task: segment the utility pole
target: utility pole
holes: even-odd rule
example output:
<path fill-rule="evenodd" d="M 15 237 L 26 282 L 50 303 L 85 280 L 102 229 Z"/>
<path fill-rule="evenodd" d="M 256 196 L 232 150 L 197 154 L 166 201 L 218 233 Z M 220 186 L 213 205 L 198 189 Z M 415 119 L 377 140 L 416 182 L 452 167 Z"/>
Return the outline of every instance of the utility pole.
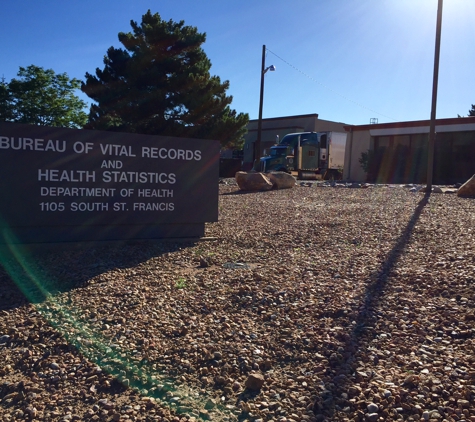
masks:
<path fill-rule="evenodd" d="M 261 78 L 260 83 L 260 94 L 259 109 L 258 122 L 257 139 L 255 143 L 254 150 L 254 166 L 258 171 L 260 157 L 261 153 L 261 145 L 262 123 L 263 102 L 264 94 L 264 76 L 268 70 L 275 71 L 275 67 L 276 66 L 272 65 L 266 68 L 265 66 L 265 62 L 266 46 L 263 44 L 262 53 Z"/>
<path fill-rule="evenodd" d="M 259 113 L 258 118 L 258 122 L 257 139 L 255 145 L 255 151 L 254 158 L 258 163 L 260 159 L 261 149 L 261 144 L 262 122 L 263 105 L 264 89 L 264 85 L 265 63 L 265 59 L 266 47 L 267 46 L 263 45 L 262 50 L 262 60 L 261 71 L 260 90 Z"/>
<path fill-rule="evenodd" d="M 432 91 L 432 103 L 429 135 L 428 154 L 427 184 L 426 192 L 432 192 L 432 185 L 434 161 L 434 154 L 436 134 L 435 132 L 436 114 L 437 99 L 438 79 L 439 68 L 440 46 L 441 37 L 442 15 L 443 0 L 438 0 L 437 20 L 436 29 L 435 53 L 434 60 L 433 86 Z"/>

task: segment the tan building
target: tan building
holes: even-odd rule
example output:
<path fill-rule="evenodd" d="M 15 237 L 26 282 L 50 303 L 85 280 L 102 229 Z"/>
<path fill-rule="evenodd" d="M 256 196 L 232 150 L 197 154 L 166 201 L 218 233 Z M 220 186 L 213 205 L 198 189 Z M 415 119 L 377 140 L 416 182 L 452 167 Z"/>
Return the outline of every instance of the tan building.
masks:
<path fill-rule="evenodd" d="M 261 140 L 261 157 L 264 150 L 279 142 L 278 140 L 287 134 L 299 132 L 309 132 L 328 131 L 345 132 L 345 124 L 337 122 L 318 119 L 318 114 L 309 114 L 307 115 L 301 115 L 262 119 Z M 243 170 L 249 170 L 254 162 L 254 146 L 257 139 L 258 123 L 258 119 L 250 120 L 247 127 L 248 132 L 245 137 L 245 141 L 243 153 Z"/>
<path fill-rule="evenodd" d="M 380 183 L 427 183 L 428 139 L 430 120 L 424 121 L 415 121 L 354 126 L 344 126 L 348 133 L 343 180 L 366 181 Z M 464 182 L 475 174 L 475 117 L 463 117 L 465 118 L 436 119 L 436 137 L 434 155 L 433 184 L 450 184 Z M 360 160 L 363 153 L 369 153 L 371 158 L 367 175 L 363 170 Z"/>

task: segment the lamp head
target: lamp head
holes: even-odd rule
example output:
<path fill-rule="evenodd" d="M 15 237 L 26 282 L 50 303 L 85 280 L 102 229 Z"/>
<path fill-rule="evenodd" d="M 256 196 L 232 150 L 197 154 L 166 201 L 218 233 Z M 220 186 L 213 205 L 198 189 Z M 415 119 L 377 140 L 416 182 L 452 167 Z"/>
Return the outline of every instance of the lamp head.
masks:
<path fill-rule="evenodd" d="M 276 69 L 277 68 L 273 65 L 269 66 L 263 70 L 263 73 L 264 75 L 267 71 L 271 70 L 269 71 L 275 71 Z"/>

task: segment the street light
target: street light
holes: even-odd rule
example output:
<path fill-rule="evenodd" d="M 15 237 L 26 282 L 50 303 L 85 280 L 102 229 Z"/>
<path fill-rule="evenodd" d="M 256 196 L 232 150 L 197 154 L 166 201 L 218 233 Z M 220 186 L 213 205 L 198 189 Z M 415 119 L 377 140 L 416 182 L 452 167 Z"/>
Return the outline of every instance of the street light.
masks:
<path fill-rule="evenodd" d="M 254 157 L 255 159 L 254 168 L 259 171 L 259 164 L 261 152 L 261 144 L 262 122 L 263 101 L 264 93 L 264 76 L 267 71 L 275 71 L 276 69 L 274 65 L 268 66 L 266 69 L 265 64 L 265 59 L 266 47 L 267 46 L 263 45 L 262 56 L 261 76 L 260 89 L 260 101 L 259 106 L 258 127 L 257 140 L 255 144 L 254 153 Z"/>

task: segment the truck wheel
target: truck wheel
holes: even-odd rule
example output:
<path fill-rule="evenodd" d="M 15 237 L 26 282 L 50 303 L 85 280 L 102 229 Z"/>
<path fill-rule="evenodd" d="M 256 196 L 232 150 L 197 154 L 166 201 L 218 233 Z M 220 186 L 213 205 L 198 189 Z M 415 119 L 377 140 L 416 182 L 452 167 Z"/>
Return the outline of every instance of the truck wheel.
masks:
<path fill-rule="evenodd" d="M 341 180 L 342 178 L 342 173 L 339 171 L 335 169 L 331 169 L 326 171 L 323 177 L 324 180 Z"/>

